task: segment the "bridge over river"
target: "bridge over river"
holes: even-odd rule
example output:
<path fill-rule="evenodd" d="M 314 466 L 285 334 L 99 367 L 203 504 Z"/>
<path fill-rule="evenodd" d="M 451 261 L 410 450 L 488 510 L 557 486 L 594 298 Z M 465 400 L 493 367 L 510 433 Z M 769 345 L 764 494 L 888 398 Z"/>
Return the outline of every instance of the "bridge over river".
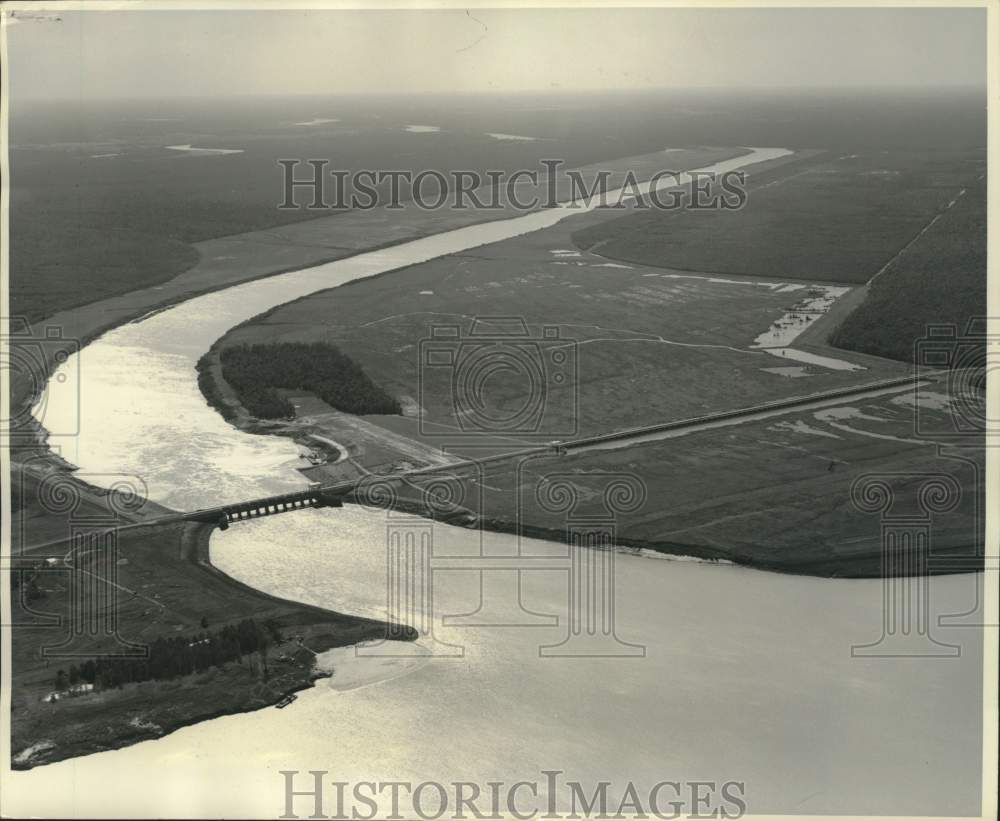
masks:
<path fill-rule="evenodd" d="M 928 383 L 913 376 L 906 376 L 716 413 L 570 440 L 558 441 L 487 456 L 391 474 L 384 474 L 323 486 L 316 484 L 300 492 L 238 502 L 166 517 L 155 521 L 183 520 L 216 523 L 224 530 L 234 523 L 309 508 L 342 506 L 346 498 L 363 488 L 366 482 L 376 479 L 381 483 L 396 481 L 407 483 L 434 475 L 459 473 L 464 469 L 540 455 L 560 456 L 598 450 L 623 448 L 646 442 L 666 439 L 797 411 L 826 407 L 861 398 L 869 398 L 911 390 Z M 925 375 L 928 379 L 940 376 L 937 372 Z"/>
<path fill-rule="evenodd" d="M 378 474 L 329 485 L 314 484 L 300 491 L 273 496 L 243 500 L 212 507 L 138 519 L 119 524 L 117 531 L 183 521 L 214 523 L 224 530 L 233 524 L 310 508 L 340 507 L 347 501 L 355 501 L 366 484 L 376 480 L 382 485 L 394 482 L 412 484 L 420 479 L 440 475 L 455 475 L 466 469 L 533 456 L 550 455 L 554 457 L 591 451 L 617 449 L 801 411 L 833 406 L 849 401 L 912 391 L 944 376 L 944 372 L 931 371 L 916 376 L 910 375 L 700 416 L 568 440 L 552 442 L 478 458 L 461 459 L 448 463 L 389 474 Z M 66 544 L 67 538 L 24 548 L 24 552 L 38 556 L 47 548 L 59 548 Z"/>

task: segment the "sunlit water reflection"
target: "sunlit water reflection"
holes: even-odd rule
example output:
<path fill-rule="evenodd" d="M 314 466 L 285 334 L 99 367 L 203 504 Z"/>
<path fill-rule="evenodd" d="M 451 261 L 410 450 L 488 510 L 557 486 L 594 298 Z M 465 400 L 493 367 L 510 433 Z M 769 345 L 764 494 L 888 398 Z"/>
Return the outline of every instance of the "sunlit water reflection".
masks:
<path fill-rule="evenodd" d="M 331 780 L 538 780 L 542 769 L 558 769 L 586 785 L 608 780 L 618 796 L 629 780 L 649 787 L 660 780 L 741 780 L 752 812 L 923 813 L 972 811 L 979 787 L 981 652 L 973 631 L 949 630 L 948 640 L 963 643 L 957 659 L 852 659 L 850 645 L 876 640 L 881 633 L 882 591 L 878 581 L 832 581 L 621 555 L 617 556 L 617 636 L 646 650 L 641 657 L 542 658 L 538 648 L 559 644 L 567 632 L 567 570 L 557 569 L 521 573 L 524 626 L 473 627 L 442 623 L 442 616 L 470 613 L 480 604 L 480 577 L 473 571 L 434 572 L 435 632 L 420 642 L 429 655 L 355 657 L 353 649 L 333 651 L 320 660 L 335 673 L 282 712 L 271 709 L 206 722 L 127 749 L 47 766 L 13 778 L 17 795 L 31 795 L 33 814 L 73 789 L 78 812 L 108 815 L 107 774 L 114 773 L 114 794 L 126 817 L 144 805 L 150 814 L 257 815 L 283 812 L 282 769 L 329 769 Z M 303 487 L 296 445 L 286 438 L 244 435 L 208 408 L 195 383 L 194 362 L 226 330 L 274 305 L 348 281 L 551 225 L 568 214 L 555 210 L 469 228 L 209 294 L 111 331 L 79 355 L 82 403 L 50 407 L 42 420 L 61 430 L 79 412 L 81 434 L 57 443 L 86 479 L 107 484 L 102 474 L 136 474 L 147 483 L 151 499 L 186 510 Z M 383 512 L 348 508 L 312 510 L 241 524 L 212 537 L 212 560 L 229 575 L 270 593 L 347 612 L 381 616 L 386 612 L 386 534 L 400 523 Z M 975 577 L 933 579 L 932 607 L 941 613 L 968 609 Z M 434 554 L 467 554 L 478 550 L 475 532 L 434 524 Z M 565 555 L 560 545 L 525 540 L 521 548 L 529 555 Z M 493 592 L 513 591 L 515 572 L 499 572 Z M 485 536 L 498 552 L 512 553 L 512 536 Z M 752 160 L 780 156 L 782 149 L 759 149 Z M 744 157 L 716 165 L 716 171 L 748 163 Z M 547 626 L 537 613 L 558 619 Z"/>

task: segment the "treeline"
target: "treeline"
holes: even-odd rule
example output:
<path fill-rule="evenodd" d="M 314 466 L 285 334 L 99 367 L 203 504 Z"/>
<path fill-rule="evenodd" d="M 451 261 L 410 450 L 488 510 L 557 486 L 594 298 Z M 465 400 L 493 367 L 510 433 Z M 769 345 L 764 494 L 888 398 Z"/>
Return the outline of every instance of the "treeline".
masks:
<path fill-rule="evenodd" d="M 239 396 L 240 401 L 251 414 L 260 418 L 286 418 L 294 415 L 294 408 L 288 400 L 279 394 L 277 389 L 299 390 L 311 392 L 337 410 L 353 414 L 398 414 L 402 412 L 399 402 L 372 382 L 359 365 L 334 346 L 324 343 L 292 343 L 284 343 L 235 346 L 223 349 L 220 354 L 223 377 Z"/>
<path fill-rule="evenodd" d="M 963 345 L 976 344 L 982 349 L 979 361 L 985 362 L 985 339 L 971 341 L 965 335 L 970 319 L 985 315 L 987 293 L 986 242 L 987 234 L 985 185 L 969 187 L 966 195 L 934 225 L 888 269 L 870 285 L 865 301 L 851 313 L 831 336 L 830 343 L 837 347 L 905 361 L 914 361 L 918 341 L 925 338 L 931 324 L 951 324 Z M 956 357 L 954 364 L 968 365 L 968 359 Z"/>
<path fill-rule="evenodd" d="M 273 623 L 263 627 L 251 618 L 215 631 L 205 632 L 193 637 L 158 638 L 150 644 L 148 656 L 141 658 L 125 658 L 103 657 L 70 667 L 68 672 L 59 669 L 55 681 L 56 691 L 62 691 L 82 683 L 93 684 L 95 689 L 106 689 L 144 681 L 170 679 L 222 666 L 228 662 L 237 661 L 254 653 L 260 654 L 266 671 L 266 653 L 272 642 L 281 640 L 281 634 Z"/>
<path fill-rule="evenodd" d="M 196 366 L 198 375 L 197 379 L 199 388 L 209 404 L 214 408 L 228 421 L 232 421 L 235 415 L 233 408 L 223 397 L 218 384 L 212 372 L 213 351 L 209 351 L 200 358 Z"/>

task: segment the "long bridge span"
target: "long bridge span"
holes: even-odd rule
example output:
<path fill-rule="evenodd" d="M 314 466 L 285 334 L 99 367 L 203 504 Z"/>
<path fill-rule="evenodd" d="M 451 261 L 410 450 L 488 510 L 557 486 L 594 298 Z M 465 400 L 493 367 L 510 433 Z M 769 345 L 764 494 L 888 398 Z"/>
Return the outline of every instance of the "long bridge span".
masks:
<path fill-rule="evenodd" d="M 464 469 L 539 455 L 560 456 L 598 450 L 622 448 L 803 410 L 833 406 L 848 400 L 871 398 L 916 389 L 941 376 L 944 372 L 930 371 L 918 376 L 910 375 L 695 417 L 562 441 L 556 441 L 483 457 L 459 460 L 449 463 L 389 474 L 378 474 L 324 486 L 316 484 L 302 490 L 284 494 L 234 502 L 197 510 L 144 518 L 118 525 L 117 531 L 187 521 L 215 524 L 224 530 L 233 524 L 309 508 L 340 507 L 370 481 L 408 483 L 437 474 L 453 474 Z M 66 539 L 27 547 L 24 552 L 34 552 L 64 544 Z"/>
<path fill-rule="evenodd" d="M 203 509 L 187 514 L 180 514 L 179 519 L 219 524 L 220 528 L 224 530 L 232 523 L 308 508 L 333 507 L 342 507 L 345 492 L 340 489 L 311 487 L 307 490 Z"/>
<path fill-rule="evenodd" d="M 390 474 L 376 475 L 325 486 L 315 485 L 299 492 L 229 504 L 162 518 L 155 521 L 181 520 L 217 523 L 223 529 L 234 523 L 307 508 L 341 507 L 346 499 L 370 480 L 410 482 L 424 477 L 457 472 L 464 469 L 533 456 L 548 455 L 559 456 L 597 450 L 614 449 L 779 415 L 790 412 L 836 405 L 845 400 L 873 397 L 911 390 L 926 383 L 924 379 L 940 375 L 935 372 L 920 378 L 911 375 L 715 413 L 569 440 L 557 441 L 483 457 L 460 460 L 444 465 L 438 465 Z"/>

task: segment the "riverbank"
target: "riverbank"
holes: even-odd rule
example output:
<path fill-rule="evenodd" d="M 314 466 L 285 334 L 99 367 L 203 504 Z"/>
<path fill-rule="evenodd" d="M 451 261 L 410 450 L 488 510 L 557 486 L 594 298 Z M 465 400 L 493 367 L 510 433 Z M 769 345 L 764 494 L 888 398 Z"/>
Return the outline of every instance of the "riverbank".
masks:
<path fill-rule="evenodd" d="M 43 357 L 20 381 L 11 372 L 12 415 L 34 401 L 59 358 L 81 348 L 120 325 L 155 314 L 188 299 L 265 278 L 309 268 L 369 252 L 378 251 L 459 228 L 524 217 L 525 211 L 506 204 L 500 209 L 483 210 L 475 208 L 426 210 L 406 200 L 399 209 L 352 210 L 283 225 L 203 240 L 192 245 L 199 257 L 198 262 L 172 279 L 67 309 L 34 323 L 34 333 L 22 334 L 12 327 L 12 338 L 45 339 L 39 350 Z M 669 153 L 665 161 L 663 152 L 617 158 L 578 169 L 588 187 L 599 170 L 610 170 L 609 185 L 619 182 L 629 170 L 641 181 L 668 168 L 681 171 L 747 153 L 746 149 L 692 147 Z M 543 177 L 536 185 L 519 185 L 518 196 L 523 201 L 547 196 L 547 182 Z M 571 191 L 567 178 L 559 177 L 557 199 L 564 200 Z M 488 190 L 480 196 L 487 202 L 492 198 Z"/>
<path fill-rule="evenodd" d="M 693 513 L 678 480 L 665 481 L 658 475 L 670 457 L 688 465 L 708 459 L 713 465 L 726 457 L 727 446 L 711 442 L 713 437 L 695 434 L 692 439 L 646 443 L 649 464 L 662 465 L 657 470 L 647 469 L 649 487 L 671 493 L 674 501 L 664 515 L 620 516 L 615 523 L 615 547 L 622 552 L 670 559 L 734 564 L 762 571 L 829 578 L 881 578 L 885 571 L 881 532 L 856 511 L 845 510 L 837 503 L 857 474 L 843 469 L 834 449 L 814 456 L 821 465 L 830 457 L 837 459 L 837 469 L 802 474 L 787 491 L 797 498 L 792 506 L 773 491 L 764 497 L 745 488 L 761 484 L 755 477 L 736 475 L 740 493 L 731 493 L 732 471 L 723 479 L 709 479 L 703 471 L 687 472 L 687 488 L 695 488 L 693 499 L 712 498 L 705 482 L 710 480 L 725 511 L 712 510 L 712 518 L 721 522 L 737 522 L 752 514 L 769 537 L 747 543 L 739 530 L 727 523 L 723 535 L 710 541 L 682 540 L 657 537 L 657 518 L 669 520 Z M 346 501 L 377 506 L 476 531 L 504 534 L 564 544 L 572 543 L 571 533 L 549 512 L 536 506 L 511 503 L 526 491 L 518 483 L 555 473 L 573 475 L 580 498 L 595 496 L 596 489 L 587 474 L 597 470 L 625 475 L 636 467 L 636 449 L 622 448 L 603 452 L 566 457 L 520 459 L 505 466 L 501 461 L 486 469 L 463 467 L 392 483 L 392 491 L 355 461 L 337 466 L 337 481 L 359 480 L 361 488 Z M 912 568 L 917 574 L 944 575 L 981 569 L 979 545 L 968 534 L 975 532 L 971 493 L 956 516 L 942 518 L 936 529 L 934 562 L 926 568 Z M 881 441 L 877 450 L 885 464 L 903 466 L 929 457 L 926 451 L 899 452 Z M 443 507 L 421 491 L 433 483 L 448 485 L 448 497 L 470 500 L 469 504 Z M 937 458 L 941 470 L 955 476 L 957 483 L 972 486 L 976 479 L 963 470 L 961 462 Z M 233 417 L 233 423 L 248 433 L 261 433 L 256 423 L 245 410 Z M 812 538 L 805 541 L 791 524 L 802 515 L 811 517 Z M 755 444 L 763 426 L 750 420 L 742 440 Z M 714 457 L 692 456 L 708 447 L 714 447 Z M 316 468 L 301 471 L 310 478 L 321 476 Z M 901 483 L 898 496 L 903 500 L 911 492 Z M 778 422 L 793 431 L 801 422 Z M 520 469 L 529 462 L 535 463 L 525 476 Z M 865 465 L 875 451 L 870 445 L 866 450 Z M 888 400 L 908 397 L 898 392 Z M 812 504 L 801 501 L 806 492 Z"/>
<path fill-rule="evenodd" d="M 31 555 L 31 546 L 56 542 L 72 530 L 72 516 L 83 507 L 102 510 L 102 490 L 73 475 L 72 455 L 53 449 L 53 440 L 78 444 L 73 426 L 47 432 L 48 407 L 15 431 L 11 448 L 19 491 L 15 551 L 28 551 L 17 573 L 34 585 L 32 593 L 41 603 L 27 608 L 13 630 L 14 751 L 21 769 L 131 744 L 208 718 L 259 709 L 309 685 L 316 676 L 311 659 L 292 652 L 290 666 L 264 681 L 247 666 L 233 665 L 177 680 L 150 682 L 49 702 L 61 656 L 45 657 L 41 650 L 58 648 L 65 633 L 50 615 L 69 612 L 73 574 L 83 573 L 115 590 L 116 631 L 82 647 L 79 659 L 127 647 L 131 653 L 161 635 L 191 637 L 242 618 L 268 618 L 284 631 L 295 631 L 312 653 L 387 636 L 386 622 L 349 616 L 261 594 L 212 567 L 208 553 L 208 528 L 141 528 L 119 533 L 120 558 L 111 565 L 112 581 L 106 569 L 69 565 L 50 548 Z M 520 212 L 425 212 L 410 207 L 403 212 L 359 213 L 313 221 L 285 229 L 284 242 L 251 234 L 210 241 L 214 252 L 225 249 L 236 253 L 203 255 L 201 263 L 172 281 L 57 314 L 45 321 L 45 343 L 30 372 L 12 374 L 12 414 L 25 416 L 45 386 L 56 364 L 96 339 L 137 319 L 153 322 L 169 308 L 187 299 L 332 259 L 339 259 L 466 225 L 520 216 Z M 38 498 L 38 483 L 53 475 L 74 486 L 80 502 L 62 516 Z M 690 168 L 711 159 L 742 154 L 742 150 L 710 149 L 687 151 L 683 162 Z M 131 525 L 169 508 L 151 504 L 147 510 L 129 516 Z M 661 160 L 652 155 L 644 160 L 650 174 L 660 170 Z M 415 632 L 406 627 L 390 636 L 413 640 Z M 65 406 L 53 410 L 86 413 L 87 406 Z M 94 431 L 111 423 L 101 414 Z M 626 169 L 635 158 L 624 158 L 617 164 Z M 24 330 L 29 343 L 40 334 Z M 303 242 L 320 234 L 323 242 Z M 134 474 L 148 475 L 140 464 Z M 683 164 L 672 155 L 675 168 Z"/>
<path fill-rule="evenodd" d="M 288 301 L 230 329 L 213 347 L 331 340 L 407 406 L 405 415 L 364 417 L 366 440 L 357 447 L 357 424 L 312 397 L 302 403 L 302 417 L 287 423 L 350 445 L 350 461 L 301 470 L 312 481 L 330 484 L 432 465 L 429 454 L 488 456 L 544 443 L 526 436 L 462 437 L 448 384 L 421 379 L 416 341 L 430 338 L 434 323 L 454 324 L 467 334 L 472 316 L 522 316 L 533 338 L 554 325 L 579 358 L 575 405 L 551 392 L 553 410 L 577 414 L 560 418 L 587 436 L 694 418 L 881 382 L 908 381 L 913 370 L 905 363 L 831 349 L 825 339 L 853 306 L 854 291 L 838 297 L 816 320 L 815 297 L 831 286 L 787 278 L 771 279 L 615 264 L 571 244 L 576 226 L 609 218 L 593 212 L 468 253 L 442 257 Z M 619 546 L 708 561 L 729 561 L 762 570 L 824 577 L 871 578 L 883 575 L 883 539 L 878 520 L 853 502 L 852 488 L 875 470 L 889 475 L 895 504 L 911 509 L 920 504 L 917 480 L 931 471 L 952 477 L 962 492 L 958 506 L 935 519 L 933 573 L 967 572 L 981 568 L 982 452 L 966 451 L 964 461 L 941 450 L 932 431 L 949 431 L 953 401 L 947 379 L 938 375 L 908 389 L 842 397 L 826 406 L 790 408 L 780 414 L 750 415 L 734 425 L 713 426 L 628 447 L 533 460 L 523 475 L 515 463 L 461 479 L 472 527 L 565 542 L 565 518 L 533 504 L 533 486 L 549 476 L 569 477 L 582 498 L 600 498 L 599 476 L 612 472 L 637 478 L 650 500 L 644 508 L 614 517 Z M 795 324 L 806 311 L 812 324 L 779 350 L 760 350 L 754 342 L 770 327 Z M 918 409 L 931 434 L 913 429 Z M 787 352 L 809 354 L 808 360 L 785 356 Z M 249 419 L 240 429 L 258 432 Z M 622 400 L 640 393 L 643 402 Z M 517 394 L 504 397 L 516 408 Z"/>
<path fill-rule="evenodd" d="M 200 354 L 239 322 L 269 306 L 345 282 L 366 279 L 385 286 L 389 278 L 373 278 L 371 274 L 399 270 L 405 265 L 398 254 L 360 255 L 342 265 L 330 265 L 266 283 L 247 284 L 238 297 L 219 292 L 190 306 L 200 323 L 195 331 L 190 322 L 184 322 L 184 310 L 156 312 L 140 325 L 120 327 L 100 344 L 94 345 L 87 363 L 89 395 L 101 397 L 97 405 L 81 408 L 88 430 L 99 432 L 77 442 L 83 454 L 81 464 L 99 469 L 107 463 L 107 448 L 111 446 L 115 467 L 155 480 L 155 496 L 171 506 L 187 510 L 205 506 L 211 501 L 244 498 L 249 494 L 297 485 L 302 479 L 294 473 L 294 448 L 290 458 L 287 447 L 248 446 L 234 430 L 206 411 L 204 399 L 192 383 L 191 372 Z M 239 608 L 230 607 L 212 616 L 192 610 L 214 596 L 205 586 L 222 585 L 226 593 L 219 600 L 259 595 L 210 568 L 206 543 L 197 579 L 186 573 L 192 553 L 188 552 L 185 562 L 157 568 L 162 572 L 149 575 L 157 560 L 140 552 L 127 559 L 140 581 L 125 584 L 128 601 L 140 609 L 133 622 L 143 641 L 160 634 L 196 636 L 206 621 L 209 625 L 235 618 Z M 769 542 L 748 551 L 740 533 L 727 526 L 706 542 L 691 542 L 649 536 L 649 522 L 622 522 L 617 540 L 626 547 L 657 549 L 686 557 L 695 556 L 712 559 L 735 557 L 762 567 L 771 561 L 773 569 L 816 566 L 816 556 L 835 555 L 843 567 L 843 551 L 833 554 L 822 540 L 802 551 L 801 536 L 793 532 L 794 549 L 778 561 Z M 459 236 L 443 236 L 410 249 L 416 261 L 441 258 L 453 263 L 455 254 L 472 247 L 483 248 L 494 235 L 487 230 Z M 303 621 L 302 615 L 290 626 L 316 629 L 307 636 L 329 646 L 341 646 L 376 637 L 355 625 L 353 631 L 341 622 L 335 631 L 329 624 L 333 614 L 325 610 L 322 620 Z M 783 487 L 797 487 L 800 480 L 811 482 L 814 494 L 829 499 L 847 499 L 842 485 L 851 475 L 838 472 L 834 481 L 815 482 L 819 468 L 813 463 L 798 474 L 777 482 Z M 228 699 L 226 709 L 249 710 L 261 703 L 249 680 L 242 686 L 221 678 L 220 697 Z M 501 532 L 512 532 L 518 519 L 484 508 L 467 508 L 471 519 L 461 523 Z M 137 351 L 151 358 L 143 391 L 129 391 L 115 375 L 131 367 Z M 553 523 L 555 516 L 536 516 L 534 511 L 516 533 L 534 533 L 562 542 L 564 527 Z M 768 506 L 747 507 L 753 500 L 746 497 L 729 499 L 714 496 L 720 480 L 714 479 L 708 498 L 732 505 L 737 509 L 712 519 L 727 522 L 744 515 L 747 509 L 768 511 Z M 162 613 L 164 592 L 185 596 L 196 594 L 196 600 L 184 605 L 183 620 L 170 619 Z M 662 476 L 651 470 L 653 499 L 694 483 L 679 484 L 677 476 Z M 164 726 L 146 716 L 131 716 L 126 726 L 115 724 L 114 734 L 127 742 L 135 736 L 132 720 Z M 509 473 L 502 477 L 493 476 L 509 500 L 515 499 L 520 477 Z M 199 442 L 189 461 L 179 463 L 171 450 L 192 437 Z M 732 450 L 721 442 L 714 453 L 686 460 L 690 463 L 716 464 Z M 878 541 L 864 543 L 865 575 L 878 574 L 872 563 L 878 555 Z M 162 716 L 164 724 L 182 726 L 184 708 L 184 695 L 180 695 L 176 714 Z M 808 508 L 801 499 L 781 511 L 782 521 Z M 55 704 L 56 710 L 87 709 L 85 698 Z M 589 468 L 579 472 L 580 483 L 589 494 Z M 295 687 L 306 683 L 298 672 L 289 679 L 288 686 Z M 767 354 L 735 352 L 741 357 L 767 360 Z M 546 220 L 530 218 L 526 229 L 531 231 Z M 34 757 L 58 754 L 35 747 Z M 665 506 L 654 515 L 675 513 L 672 507 Z M 291 603 L 275 599 L 269 606 L 284 607 Z M 551 265 L 568 264 L 566 259 L 552 258 Z M 272 695 L 275 701 L 283 697 L 288 688 Z M 759 317 L 747 317 L 743 321 L 753 325 Z M 101 439 L 101 431 L 111 431 L 108 440 Z M 704 288 L 714 288 L 716 283 L 708 280 Z M 35 685 L 47 687 L 44 676 Z M 163 696 L 164 705 L 171 703 L 169 694 Z M 509 232 L 515 236 L 520 227 L 515 225 Z M 61 726 L 77 726 L 71 721 L 63 721 Z M 119 416 L 127 406 L 128 419 Z M 377 622 L 384 636 L 386 624 Z M 120 439 L 114 439 L 118 431 L 126 432 Z M 839 533 L 834 525 L 825 532 Z M 660 458 L 659 463 L 669 464 L 672 460 Z M 253 465 L 249 472 L 239 466 Z M 259 609 L 250 609 L 256 619 Z M 641 531 L 630 531 L 637 523 Z M 653 520 L 652 531 L 660 526 Z M 875 529 L 869 521 L 867 532 Z M 180 317 L 180 326 L 171 324 Z"/>
<path fill-rule="evenodd" d="M 493 475 L 488 482 L 475 468 L 457 468 L 443 476 L 445 482 L 461 481 L 463 487 L 455 493 L 456 498 L 481 500 L 479 505 L 457 506 L 444 512 L 417 489 L 422 482 L 435 481 L 432 477 L 393 482 L 396 490 L 387 506 L 396 511 L 471 529 L 567 544 L 571 543 L 571 535 L 565 528 L 520 520 L 506 498 L 518 496 L 518 487 L 506 487 L 512 477 Z M 876 538 L 855 543 L 852 549 L 830 553 L 805 549 L 777 558 L 758 551 L 663 539 L 632 538 L 627 532 L 617 534 L 616 549 L 635 554 L 645 551 L 664 557 L 713 563 L 726 562 L 766 571 L 824 577 L 855 578 L 876 578 L 882 573 L 881 541 Z M 199 362 L 199 385 L 208 403 L 231 424 L 248 434 L 286 436 L 306 447 L 316 430 L 311 422 L 294 419 L 282 424 L 257 419 L 244 408 L 222 374 L 218 353 L 225 341 L 223 336 Z M 363 465 L 352 460 L 349 464 L 337 465 L 337 481 L 359 481 L 363 490 L 346 498 L 350 502 L 369 505 L 372 501 L 364 490 L 367 480 L 378 480 Z M 951 550 L 961 555 L 972 552 L 972 544 L 957 544 Z M 301 470 L 308 478 L 319 475 L 314 467 Z M 492 483 L 501 484 L 503 492 L 490 495 Z M 564 459 L 547 460 L 553 467 Z M 621 530 L 628 526 L 628 519 L 619 523 Z M 418 464 L 409 467 L 422 468 L 430 465 Z M 939 569 L 931 572 L 957 572 Z M 483 486 L 477 492 L 477 481 Z"/>
<path fill-rule="evenodd" d="M 25 769 L 165 736 L 183 727 L 217 717 L 262 709 L 308 687 L 331 671 L 316 668 L 316 655 L 330 649 L 380 639 L 415 640 L 415 630 L 274 597 L 245 585 L 214 567 L 209 560 L 209 542 L 214 525 L 188 523 L 142 527 L 144 510 L 119 518 L 120 523 L 141 526 L 119 531 L 114 561 L 80 554 L 68 565 L 67 544 L 15 551 L 15 577 L 24 597 L 15 597 L 12 636 L 12 756 L 14 769 Z M 250 618 L 281 636 L 266 652 L 169 680 L 156 680 L 46 701 L 55 690 L 57 672 L 107 654 L 140 656 L 155 638 L 181 636 L 192 640 Z M 79 517 L 89 517 L 95 529 L 105 528 L 114 517 L 105 492 L 67 476 L 59 476 L 60 497 L 79 500 L 64 518 L 44 508 L 39 500 L 46 492 L 35 473 L 20 473 L 15 500 L 15 531 L 39 532 L 42 523 L 48 537 L 80 531 Z M 82 573 L 90 584 L 98 577 L 102 594 L 112 598 L 111 631 L 69 621 L 72 592 Z M 82 632 L 72 636 L 63 625 L 71 624 Z M 163 508 L 152 506 L 148 514 L 159 515 Z"/>
<path fill-rule="evenodd" d="M 235 391 L 222 377 L 218 346 L 214 346 L 197 361 L 198 384 L 206 400 L 226 421 L 245 432 L 260 435 L 284 436 L 290 438 L 316 458 L 316 463 L 335 463 L 346 455 L 342 450 L 321 436 L 316 436 L 313 431 L 281 420 L 263 420 L 255 417 L 241 404 Z"/>

